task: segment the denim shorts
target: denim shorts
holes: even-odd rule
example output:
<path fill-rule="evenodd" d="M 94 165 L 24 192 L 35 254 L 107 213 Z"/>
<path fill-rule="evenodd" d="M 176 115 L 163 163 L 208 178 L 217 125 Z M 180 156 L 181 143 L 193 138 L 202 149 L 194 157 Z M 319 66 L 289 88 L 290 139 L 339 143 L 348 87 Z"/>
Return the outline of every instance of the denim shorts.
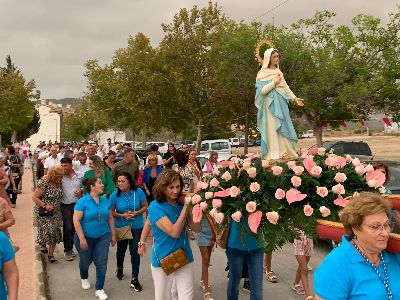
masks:
<path fill-rule="evenodd" d="M 201 222 L 200 223 L 201 227 L 201 231 L 198 233 L 197 234 L 197 243 L 199 247 L 202 246 L 212 246 L 213 244 L 213 232 L 206 218 L 202 218 Z"/>

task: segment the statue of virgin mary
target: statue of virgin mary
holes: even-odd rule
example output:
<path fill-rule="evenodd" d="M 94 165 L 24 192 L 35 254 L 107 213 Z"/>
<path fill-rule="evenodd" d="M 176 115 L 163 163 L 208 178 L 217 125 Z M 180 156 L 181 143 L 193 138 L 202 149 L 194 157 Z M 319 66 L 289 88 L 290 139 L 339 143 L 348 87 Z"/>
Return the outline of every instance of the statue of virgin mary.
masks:
<path fill-rule="evenodd" d="M 303 106 L 303 100 L 296 97 L 287 84 L 279 67 L 279 53 L 275 48 L 270 48 L 265 51 L 262 67 L 258 73 L 256 79 L 256 89 L 255 104 L 258 110 L 257 115 L 257 125 L 261 135 L 261 150 L 262 158 L 270 160 L 291 159 L 298 157 L 296 151 L 297 137 L 289 112 L 288 105 L 290 101 L 299 106 Z"/>

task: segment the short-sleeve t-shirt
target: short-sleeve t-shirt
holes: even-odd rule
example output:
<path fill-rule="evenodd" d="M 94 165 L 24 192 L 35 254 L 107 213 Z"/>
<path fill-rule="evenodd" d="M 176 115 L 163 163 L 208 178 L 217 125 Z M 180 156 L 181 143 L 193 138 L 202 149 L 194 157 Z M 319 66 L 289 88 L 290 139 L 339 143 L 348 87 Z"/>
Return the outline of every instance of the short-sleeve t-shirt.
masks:
<path fill-rule="evenodd" d="M 388 299 L 386 288 L 379 278 L 377 274 L 352 245 L 347 237 L 343 236 L 341 245 L 329 253 L 315 272 L 314 279 L 314 287 L 316 295 L 326 300 L 343 300 L 341 299 L 357 300 Z M 399 282 L 400 274 L 400 254 L 395 254 L 383 251 L 383 258 L 388 271 L 389 282 L 389 286 L 393 295 L 393 300 L 400 300 L 400 286 Z M 382 279 L 386 278 L 385 277 L 382 261 L 378 269 Z"/>
<path fill-rule="evenodd" d="M 181 234 L 179 238 L 173 238 L 158 227 L 155 223 L 165 216 L 173 223 L 176 223 L 183 208 L 181 204 L 172 205 L 167 202 L 160 203 L 157 201 L 152 201 L 148 209 L 150 223 L 154 237 L 154 243 L 152 249 L 152 258 L 151 263 L 153 267 L 160 267 L 159 261 L 176 250 L 183 248 L 188 256 L 189 262 L 193 262 L 193 256 L 188 237 L 185 228 L 185 223 L 184 225 Z"/>
<path fill-rule="evenodd" d="M 3 264 L 8 262 L 14 258 L 15 254 L 8 238 L 3 232 L 0 232 L 0 300 L 7 300 L 8 296 L 3 274 Z"/>
<path fill-rule="evenodd" d="M 254 236 L 247 234 L 243 236 L 243 240 L 240 239 L 240 226 L 248 226 L 247 219 L 243 218 L 240 223 L 231 220 L 231 224 L 230 231 L 228 239 L 228 242 L 227 247 L 245 251 L 254 250 L 256 250 L 261 248 L 258 244 L 256 239 Z"/>
<path fill-rule="evenodd" d="M 124 213 L 128 211 L 138 211 L 141 207 L 143 203 L 147 202 L 146 197 L 142 189 L 138 188 L 136 190 L 132 190 L 127 194 L 123 192 L 120 193 L 120 196 L 117 196 L 117 191 L 112 193 L 109 199 L 110 205 L 115 207 L 117 213 Z M 143 214 L 137 216 L 131 221 L 124 219 L 114 218 L 115 222 L 115 227 L 118 228 L 131 225 L 132 229 L 136 229 L 143 228 L 144 224 Z"/>
<path fill-rule="evenodd" d="M 110 232 L 108 220 L 111 205 L 109 200 L 104 197 L 99 197 L 99 204 L 96 203 L 90 194 L 86 194 L 86 195 L 79 199 L 74 208 L 75 210 L 83 212 L 83 216 L 81 220 L 81 224 L 85 237 L 96 238 L 100 237 Z M 98 216 L 100 215 L 100 221 Z"/>

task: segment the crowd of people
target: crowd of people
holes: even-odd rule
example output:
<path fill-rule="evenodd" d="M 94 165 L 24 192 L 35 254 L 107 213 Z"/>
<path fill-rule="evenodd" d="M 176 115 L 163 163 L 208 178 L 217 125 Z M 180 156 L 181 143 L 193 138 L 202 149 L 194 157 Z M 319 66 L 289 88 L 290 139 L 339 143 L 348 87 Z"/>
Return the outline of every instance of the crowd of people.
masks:
<path fill-rule="evenodd" d="M 15 205 L 24 168 L 33 167 L 36 181 L 33 197 L 38 227 L 37 244 L 49 263 L 57 263 L 60 258 L 55 256 L 56 245 L 63 242 L 65 260 L 71 261 L 79 256 L 79 271 L 82 288 L 86 290 L 91 288 L 88 270 L 93 261 L 96 271 L 95 296 L 102 300 L 109 299 L 104 289 L 110 246 L 116 246 L 117 268 L 115 272 L 117 280 L 124 280 L 124 258 L 128 247 L 131 259 L 131 276 L 130 287 L 139 293 L 144 289 L 140 280 L 140 260 L 147 247 L 151 243 L 151 271 L 154 283 L 154 296 L 156 300 L 180 299 L 193 299 L 193 256 L 190 240 L 195 238 L 201 254 L 201 285 L 205 300 L 212 299 L 212 280 L 209 273 L 210 260 L 216 239 L 215 225 L 209 215 L 205 214 L 199 223 L 193 223 L 190 208 L 185 204 L 184 195 L 194 191 L 197 183 L 204 174 L 212 172 L 219 164 L 217 152 L 211 152 L 209 160 L 202 167 L 196 157 L 196 152 L 185 145 L 178 151 L 172 142 L 168 144 L 168 151 L 161 157 L 155 144 L 150 147 L 146 159 L 139 158 L 130 144 L 112 144 L 110 140 L 106 145 L 100 146 L 89 144 L 52 145 L 41 144 L 35 149 L 27 148 L 26 154 L 19 152 L 23 145 L 8 146 L 0 163 L 5 165 L 0 170 L 0 295 L 7 295 L 1 299 L 17 299 L 18 273 L 14 258 L 15 244 L 10 237 L 7 229 L 16 222 L 11 211 Z M 347 234 L 340 246 L 328 255 L 316 273 L 314 287 L 317 299 L 356 299 L 357 295 L 377 294 L 374 299 L 399 299 L 400 286 L 395 284 L 395 279 L 400 277 L 400 256 L 384 252 L 390 230 L 388 223 L 390 206 L 382 197 L 361 192 L 358 201 L 351 201 L 349 206 L 344 209 L 341 216 Z M 263 275 L 270 283 L 280 280 L 271 267 L 271 253 L 265 253 L 252 235 L 240 236 L 237 222 L 231 222 L 226 251 L 228 266 L 227 300 L 238 300 L 240 282 L 244 277 L 243 288 L 250 293 L 250 300 L 263 299 Z M 298 268 L 291 287 L 296 294 L 305 295 L 307 300 L 314 299 L 308 280 L 308 264 L 313 252 L 313 241 L 303 234 L 294 243 L 294 254 L 298 262 Z"/>

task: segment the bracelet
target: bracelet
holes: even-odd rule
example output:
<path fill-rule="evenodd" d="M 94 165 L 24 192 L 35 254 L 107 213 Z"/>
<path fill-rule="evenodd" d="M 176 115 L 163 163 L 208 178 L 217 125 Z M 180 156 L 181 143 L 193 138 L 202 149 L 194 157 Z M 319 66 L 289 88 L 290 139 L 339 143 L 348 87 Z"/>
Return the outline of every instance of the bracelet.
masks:
<path fill-rule="evenodd" d="M 138 246 L 143 246 L 147 243 L 143 242 L 140 242 L 142 241 L 138 242 Z"/>

